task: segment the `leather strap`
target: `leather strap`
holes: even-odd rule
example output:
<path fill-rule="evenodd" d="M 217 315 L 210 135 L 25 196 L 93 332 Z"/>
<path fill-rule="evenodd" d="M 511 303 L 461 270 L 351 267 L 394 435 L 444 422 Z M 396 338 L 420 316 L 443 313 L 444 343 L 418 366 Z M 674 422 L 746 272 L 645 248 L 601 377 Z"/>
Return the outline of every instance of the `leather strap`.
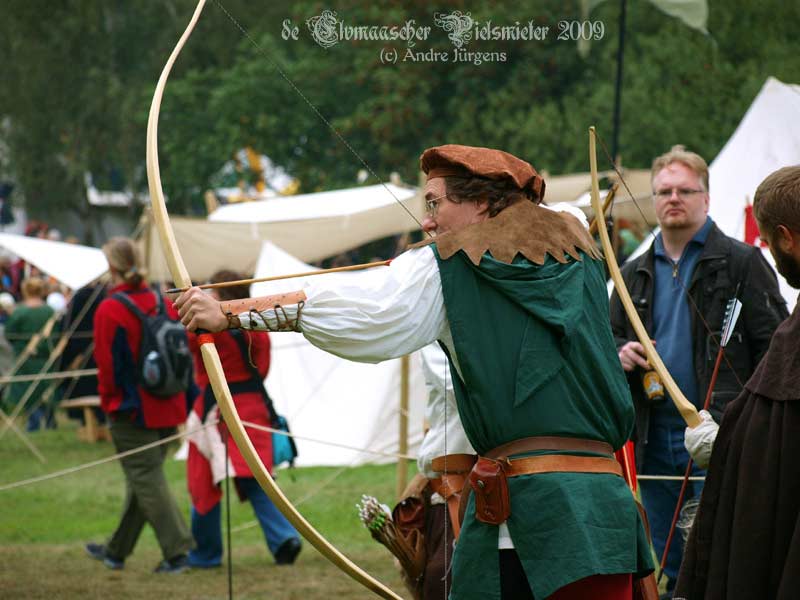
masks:
<path fill-rule="evenodd" d="M 306 296 L 304 291 L 300 290 L 298 291 L 260 297 L 239 299 L 224 301 L 220 303 L 221 310 L 225 313 L 230 313 L 234 315 L 238 315 L 252 310 L 260 312 L 275 308 L 277 306 L 290 306 L 306 300 Z"/>
<path fill-rule="evenodd" d="M 450 498 L 452 495 L 461 493 L 466 481 L 466 476 L 461 474 L 443 474 L 441 478 L 430 479 L 430 485 L 432 490 L 443 498 L 446 499 Z"/>
<path fill-rule="evenodd" d="M 433 458 L 431 465 L 432 470 L 438 473 L 467 473 L 471 470 L 475 463 L 477 458 L 475 454 L 465 454 L 449 454 Z"/>
<path fill-rule="evenodd" d="M 483 454 L 486 458 L 498 459 L 529 452 L 549 450 L 554 451 L 579 452 L 613 455 L 613 449 L 611 445 L 602 441 L 577 438 L 550 436 L 537 436 L 516 440 L 502 445 Z"/>
<path fill-rule="evenodd" d="M 440 495 L 446 502 L 454 538 L 457 542 L 460 532 L 460 528 L 459 507 L 461 494 L 466 482 L 466 473 L 461 473 L 457 474 L 451 473 L 444 473 L 441 478 L 431 479 L 429 481 L 432 491 Z"/>
<path fill-rule="evenodd" d="M 542 455 L 509 460 L 504 464 L 504 469 L 508 477 L 533 474 L 560 472 L 608 473 L 622 477 L 623 473 L 621 465 L 614 458 L 593 457 L 566 455 Z"/>

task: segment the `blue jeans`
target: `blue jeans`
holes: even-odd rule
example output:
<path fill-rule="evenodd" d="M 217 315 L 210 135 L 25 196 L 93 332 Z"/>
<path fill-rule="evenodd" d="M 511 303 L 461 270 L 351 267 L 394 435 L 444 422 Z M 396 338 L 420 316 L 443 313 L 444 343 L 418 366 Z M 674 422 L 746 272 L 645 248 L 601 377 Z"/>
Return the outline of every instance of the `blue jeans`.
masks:
<path fill-rule="evenodd" d="M 645 451 L 644 463 L 641 475 L 684 475 L 689 457 L 684 445 L 684 427 L 659 426 L 651 424 L 649 431 L 649 439 Z M 642 501 L 649 520 L 651 535 L 658 561 L 661 560 L 680 491 L 681 481 L 640 481 L 640 486 Z M 669 579 L 668 591 L 674 586 L 682 558 L 684 544 L 680 531 L 675 530 L 664 570 Z M 684 503 L 694 497 L 699 497 L 703 487 L 703 481 L 689 481 L 684 497 Z M 706 471 L 693 464 L 691 476 L 704 476 Z"/>
<path fill-rule="evenodd" d="M 49 429 L 56 429 L 56 423 L 52 407 L 48 406 L 39 406 L 36 409 L 29 413 L 27 422 L 26 431 L 31 432 L 38 431 L 43 426 Z"/>
<path fill-rule="evenodd" d="M 254 478 L 236 478 L 236 484 L 251 504 L 264 535 L 270 552 L 274 555 L 283 543 L 292 538 L 299 538 L 299 534 L 272 502 Z M 218 566 L 222 563 L 223 547 L 221 525 L 221 510 L 219 503 L 205 515 L 199 514 L 193 506 L 191 516 L 191 529 L 197 546 L 189 554 L 189 564 L 198 567 L 211 567 Z"/>

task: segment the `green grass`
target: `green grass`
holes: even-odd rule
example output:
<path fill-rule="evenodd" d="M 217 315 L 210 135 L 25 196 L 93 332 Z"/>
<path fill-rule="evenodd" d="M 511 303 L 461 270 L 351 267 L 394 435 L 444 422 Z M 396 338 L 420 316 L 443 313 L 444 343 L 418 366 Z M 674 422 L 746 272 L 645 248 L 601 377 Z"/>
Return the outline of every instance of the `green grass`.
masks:
<path fill-rule="evenodd" d="M 227 569 L 223 568 L 172 575 L 155 575 L 150 572 L 162 557 L 151 528 L 147 527 L 123 571 L 113 572 L 85 556 L 83 546 L 87 541 L 103 541 L 117 524 L 124 497 L 124 480 L 119 464 L 114 462 L 92 469 L 0 493 L 0 598 L 56 598 L 211 599 L 228 597 Z M 339 550 L 396 592 L 408 598 L 387 549 L 374 542 L 359 521 L 354 506 L 364 492 L 375 496 L 390 505 L 395 494 L 395 464 L 354 468 L 312 468 L 294 469 L 292 478 L 282 471 L 278 482 L 293 503 L 303 500 L 299 511 Z M 325 598 L 372 598 L 376 597 L 348 578 L 306 543 L 295 566 L 281 567 L 274 566 L 259 527 L 242 528 L 255 519 L 249 504 L 241 504 L 233 493 L 231 505 L 234 598 L 254 598 L 318 600 Z M 34 433 L 31 438 L 49 461 L 42 465 L 10 431 L 0 441 L 0 485 L 78 465 L 114 454 L 110 443 L 88 444 L 77 440 L 74 423 L 61 423 L 59 430 Z M 186 484 L 184 462 L 167 460 L 166 471 L 174 493 L 188 520 L 190 505 Z"/>

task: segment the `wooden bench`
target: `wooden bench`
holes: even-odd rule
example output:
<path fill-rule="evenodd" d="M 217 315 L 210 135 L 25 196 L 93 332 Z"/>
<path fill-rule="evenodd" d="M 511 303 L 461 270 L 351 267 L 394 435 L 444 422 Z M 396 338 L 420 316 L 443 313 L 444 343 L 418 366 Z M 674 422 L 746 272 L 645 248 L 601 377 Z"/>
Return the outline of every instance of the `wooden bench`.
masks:
<path fill-rule="evenodd" d="M 100 407 L 100 397 L 95 395 L 93 396 L 85 396 L 62 401 L 59 404 L 59 408 L 67 410 L 79 408 L 83 409 L 84 425 L 78 429 L 78 438 L 91 443 L 94 443 L 101 440 L 107 441 L 111 441 L 110 433 L 107 425 L 100 425 L 97 420 L 94 409 Z"/>

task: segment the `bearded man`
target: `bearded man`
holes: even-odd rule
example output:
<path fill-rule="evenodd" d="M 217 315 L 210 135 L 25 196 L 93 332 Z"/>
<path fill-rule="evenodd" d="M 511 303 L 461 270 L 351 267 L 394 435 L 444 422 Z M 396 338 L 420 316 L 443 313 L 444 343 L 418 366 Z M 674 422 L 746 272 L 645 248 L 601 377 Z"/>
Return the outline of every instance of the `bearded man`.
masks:
<path fill-rule="evenodd" d="M 800 309 L 796 306 L 792 314 L 776 329 L 766 353 L 740 395 L 726 407 L 717 433 L 715 423 L 707 419 L 701 426 L 686 432 L 687 449 L 700 461 L 710 461 L 706 483 L 681 566 L 674 598 L 714 600 L 718 599 L 757 600 L 765 598 L 784 600 L 796 598 L 800 587 L 800 539 L 797 534 L 800 521 L 800 325 Z M 767 242 L 778 270 L 792 287 L 800 289 L 800 166 L 782 168 L 769 176 L 759 185 L 754 198 L 754 211 L 763 240 Z"/>

